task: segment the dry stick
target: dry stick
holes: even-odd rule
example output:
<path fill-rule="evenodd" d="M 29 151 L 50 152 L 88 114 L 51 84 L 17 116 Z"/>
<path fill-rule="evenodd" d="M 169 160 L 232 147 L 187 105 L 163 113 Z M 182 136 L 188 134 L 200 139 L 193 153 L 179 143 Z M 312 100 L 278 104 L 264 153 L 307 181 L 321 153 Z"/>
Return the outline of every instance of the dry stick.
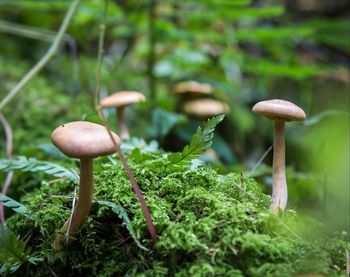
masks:
<path fill-rule="evenodd" d="M 100 77 L 102 62 L 104 42 L 105 30 L 105 25 L 104 23 L 100 25 L 100 32 L 98 53 L 98 57 L 96 75 L 96 80 L 95 103 L 95 108 L 97 112 L 99 117 L 102 121 L 113 143 L 115 148 L 115 152 L 118 152 L 120 159 L 125 170 L 132 185 L 133 190 L 137 197 L 142 209 L 145 216 L 146 224 L 152 240 L 155 244 L 157 241 L 157 235 L 155 227 L 152 221 L 151 215 L 147 205 L 145 201 L 140 188 L 128 165 L 122 152 L 120 148 L 112 135 L 110 127 L 104 115 L 101 110 L 99 105 L 100 95 Z M 104 10 L 104 20 L 107 16 L 108 4 L 109 0 L 106 0 Z"/>
<path fill-rule="evenodd" d="M 0 122 L 4 128 L 6 140 L 6 154 L 8 160 L 12 159 L 13 139 L 13 135 L 11 127 L 2 113 L 0 111 Z M 11 172 L 8 172 L 4 183 L 1 192 L 2 194 L 6 195 L 9 188 L 10 187 L 13 175 L 13 171 L 9 171 Z M 4 224 L 5 220 L 4 207 L 2 203 L 0 203 L 0 224 Z"/>
<path fill-rule="evenodd" d="M 15 86 L 2 100 L 0 103 L 0 112 L 16 95 L 16 94 L 20 92 L 39 71 L 49 62 L 56 53 L 58 49 L 63 38 L 67 28 L 79 4 L 80 0 L 73 0 L 72 4 L 69 9 L 52 44 L 46 53 L 30 70 Z"/>

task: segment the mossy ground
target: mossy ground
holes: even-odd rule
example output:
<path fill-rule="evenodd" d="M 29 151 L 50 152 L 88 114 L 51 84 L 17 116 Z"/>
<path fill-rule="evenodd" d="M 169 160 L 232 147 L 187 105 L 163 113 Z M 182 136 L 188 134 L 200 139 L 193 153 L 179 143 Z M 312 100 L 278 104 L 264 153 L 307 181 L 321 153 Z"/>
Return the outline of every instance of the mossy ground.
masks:
<path fill-rule="evenodd" d="M 262 193 L 258 184 L 252 179 L 243 178 L 239 175 L 233 174 L 224 177 L 207 167 L 165 174 L 157 170 L 150 170 L 129 160 L 135 176 L 143 191 L 159 236 L 159 240 L 156 245 L 152 245 L 141 208 L 133 192 L 129 181 L 120 163 L 114 164 L 102 161 L 94 162 L 98 164 L 95 176 L 95 188 L 94 201 L 89 218 L 66 250 L 57 254 L 52 253 L 51 245 L 57 232 L 62 231 L 61 227 L 70 214 L 71 198 L 61 198 L 56 195 L 72 197 L 74 189 L 70 182 L 43 183 L 40 189 L 22 198 L 22 203 L 35 212 L 35 221 L 16 215 L 8 219 L 8 226 L 16 233 L 23 237 L 29 233 L 30 237 L 28 244 L 36 255 L 44 259 L 36 265 L 25 263 L 14 275 L 23 276 L 50 276 L 54 273 L 58 276 L 294 276 L 304 273 L 319 273 L 328 276 L 341 276 L 345 270 L 345 251 L 347 244 L 344 234 L 338 234 L 332 237 L 314 234 L 314 230 L 323 229 L 322 225 L 309 219 L 301 218 L 290 210 L 280 217 L 272 216 L 269 212 L 270 197 Z M 137 236 L 141 242 L 149 251 L 139 248 L 118 216 L 108 207 L 97 204 L 101 199 L 116 204 L 120 204 L 127 212 Z"/>

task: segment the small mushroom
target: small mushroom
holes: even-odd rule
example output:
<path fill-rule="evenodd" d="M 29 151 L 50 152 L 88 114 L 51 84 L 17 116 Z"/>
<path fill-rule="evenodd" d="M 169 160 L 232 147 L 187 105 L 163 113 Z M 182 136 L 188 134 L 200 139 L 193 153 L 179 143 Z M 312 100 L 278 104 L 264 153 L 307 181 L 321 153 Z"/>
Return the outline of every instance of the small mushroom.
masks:
<path fill-rule="evenodd" d="M 183 109 L 186 114 L 191 115 L 197 117 L 200 121 L 204 122 L 210 117 L 229 113 L 229 106 L 225 103 L 213 99 L 207 98 L 202 98 L 200 99 L 186 101 L 183 105 Z M 218 160 L 218 155 L 215 150 L 211 148 L 207 148 L 204 154 L 204 156 L 208 157 L 215 160 Z"/>
<path fill-rule="evenodd" d="M 73 236 L 84 222 L 89 213 L 92 201 L 93 187 L 93 158 L 100 156 L 108 155 L 116 152 L 116 147 L 120 145 L 120 138 L 115 133 L 111 132 L 115 142 L 117 145 L 114 144 L 105 127 L 97 124 L 84 121 L 77 121 L 62 125 L 55 129 L 52 133 L 51 137 L 53 144 L 67 156 L 80 159 L 80 181 L 79 196 L 71 218 L 65 222 L 64 227 L 69 228 L 69 232 L 68 237 L 61 235 L 57 236 L 53 244 L 53 249 L 56 251 L 63 249 L 70 236 Z"/>
<path fill-rule="evenodd" d="M 100 107 L 103 108 L 108 108 L 115 107 L 117 112 L 117 120 L 119 127 L 120 138 L 123 139 L 121 140 L 127 139 L 130 137 L 127 126 L 126 121 L 124 117 L 124 108 L 132 104 L 133 104 L 145 101 L 145 97 L 142 93 L 138 92 L 130 91 L 120 91 L 122 92 L 117 92 L 107 97 L 100 102 Z"/>
<path fill-rule="evenodd" d="M 225 114 L 229 112 L 229 106 L 226 104 L 217 100 L 212 99 L 208 98 L 203 98 L 201 99 L 193 100 L 185 102 L 183 105 L 183 109 L 185 113 L 195 116 L 199 118 L 203 121 L 212 116 L 220 115 L 221 114 Z"/>
<path fill-rule="evenodd" d="M 286 207 L 288 198 L 287 184 L 285 170 L 285 151 L 284 128 L 285 122 L 294 121 L 302 121 L 306 119 L 305 112 L 298 106 L 288 101 L 277 99 L 271 99 L 273 100 L 262 101 L 257 103 L 252 110 L 255 113 L 260 114 L 274 121 L 274 138 L 273 171 L 272 203 L 270 209 L 276 215 L 280 210 L 284 211 Z"/>
<path fill-rule="evenodd" d="M 174 93 L 179 94 L 191 93 L 196 94 L 208 94 L 212 93 L 213 89 L 211 85 L 194 81 L 183 81 L 185 82 L 180 82 L 175 85 L 174 89 Z"/>

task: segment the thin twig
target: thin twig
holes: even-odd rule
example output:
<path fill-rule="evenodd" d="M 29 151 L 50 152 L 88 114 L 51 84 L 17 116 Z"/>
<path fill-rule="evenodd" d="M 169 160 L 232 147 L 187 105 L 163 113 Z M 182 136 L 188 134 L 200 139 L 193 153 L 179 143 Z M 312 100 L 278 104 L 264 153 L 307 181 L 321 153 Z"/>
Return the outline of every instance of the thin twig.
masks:
<path fill-rule="evenodd" d="M 46 66 L 46 65 L 53 57 L 56 53 L 58 49 L 63 38 L 67 28 L 73 16 L 76 11 L 79 4 L 80 0 L 73 0 L 72 4 L 69 9 L 52 44 L 46 53 L 29 71 L 15 86 L 2 100 L 0 103 L 0 111 L 24 88 L 35 75 L 39 73 L 42 68 Z"/>
<path fill-rule="evenodd" d="M 4 128 L 6 140 L 6 154 L 8 160 L 12 159 L 13 143 L 13 133 L 11 127 L 2 113 L 0 111 L 0 122 Z M 4 183 L 1 192 L 2 194 L 6 195 L 9 188 L 10 187 L 13 175 L 13 171 L 9 171 L 11 172 L 8 172 Z M 2 203 L 0 205 L 0 224 L 6 223 L 5 222 L 5 220 L 4 207 Z"/>
<path fill-rule="evenodd" d="M 251 176 L 256 170 L 268 154 L 271 151 L 273 147 L 272 144 L 265 152 L 259 160 L 254 167 L 248 174 L 248 176 Z"/>
<path fill-rule="evenodd" d="M 41 40 L 49 42 L 53 42 L 55 38 L 56 33 L 52 31 L 44 29 L 31 27 L 28 26 L 6 21 L 0 20 L 0 32 L 8 33 L 8 34 L 20 36 L 28 38 Z M 62 40 L 63 41 L 68 42 L 68 41 L 73 39 L 72 37 L 67 34 L 64 34 Z"/>
<path fill-rule="evenodd" d="M 128 165 L 122 152 L 119 146 L 115 140 L 112 134 L 111 129 L 104 115 L 101 110 L 99 103 L 100 99 L 100 79 L 102 63 L 103 56 L 104 50 L 105 22 L 103 22 L 100 26 L 99 46 L 98 53 L 98 59 L 96 75 L 96 80 L 95 103 L 95 108 L 112 141 L 115 148 L 115 152 L 118 152 L 120 159 L 130 181 L 133 189 L 139 201 L 145 217 L 147 227 L 152 240 L 155 244 L 157 241 L 157 236 L 155 227 L 152 221 L 151 215 L 147 205 L 145 201 L 140 188 Z M 105 0 L 104 15 L 104 21 L 106 20 L 108 8 L 108 0 Z"/>
<path fill-rule="evenodd" d="M 98 54 L 96 72 L 96 86 L 94 103 L 96 108 L 98 109 L 100 100 L 100 88 L 101 80 L 100 82 L 101 76 L 101 70 L 104 53 L 104 42 L 106 25 L 105 23 L 107 15 L 108 9 L 109 0 L 105 0 L 104 11 L 104 21 L 100 26 L 99 44 L 98 47 Z"/>
<path fill-rule="evenodd" d="M 68 243 L 69 239 L 69 234 L 70 232 L 72 219 L 74 214 L 76 199 L 76 187 L 75 185 L 74 191 L 72 204 L 71 213 L 69 220 L 69 222 L 66 235 L 66 243 Z"/>

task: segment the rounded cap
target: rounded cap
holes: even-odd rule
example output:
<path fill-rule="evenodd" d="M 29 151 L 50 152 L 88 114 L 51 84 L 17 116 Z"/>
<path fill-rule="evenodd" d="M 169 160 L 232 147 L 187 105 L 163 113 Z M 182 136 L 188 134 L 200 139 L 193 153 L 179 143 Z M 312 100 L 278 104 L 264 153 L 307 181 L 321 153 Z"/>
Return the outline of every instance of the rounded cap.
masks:
<path fill-rule="evenodd" d="M 115 108 L 127 106 L 135 103 L 142 102 L 146 100 L 145 96 L 142 93 L 133 91 L 121 91 L 119 92 L 113 93 L 113 94 L 107 97 L 100 102 L 100 105 L 102 108 L 117 107 Z"/>
<path fill-rule="evenodd" d="M 302 121 L 306 119 L 305 112 L 298 106 L 288 101 L 277 99 L 270 100 L 262 101 L 254 105 L 252 109 L 254 113 L 260 114 L 272 120 L 287 121 Z"/>
<path fill-rule="evenodd" d="M 211 85 L 194 81 L 183 81 L 185 82 L 181 82 L 175 85 L 174 89 L 174 93 L 180 94 L 185 93 L 193 93 L 204 94 L 208 94 L 212 93 L 213 89 Z"/>
<path fill-rule="evenodd" d="M 66 155 L 73 158 L 82 158 L 87 157 L 92 158 L 111 154 L 115 152 L 115 146 L 105 127 L 101 125 L 84 121 L 75 121 L 59 126 L 52 132 L 51 137 L 52 143 Z M 120 145 L 120 139 L 118 135 L 112 132 L 111 132 L 114 139 L 118 146 Z"/>
<path fill-rule="evenodd" d="M 186 113 L 189 114 L 201 117 L 207 117 L 228 113 L 229 109 L 228 105 L 217 100 L 204 98 L 204 99 L 193 100 L 185 102 L 183 108 Z"/>

